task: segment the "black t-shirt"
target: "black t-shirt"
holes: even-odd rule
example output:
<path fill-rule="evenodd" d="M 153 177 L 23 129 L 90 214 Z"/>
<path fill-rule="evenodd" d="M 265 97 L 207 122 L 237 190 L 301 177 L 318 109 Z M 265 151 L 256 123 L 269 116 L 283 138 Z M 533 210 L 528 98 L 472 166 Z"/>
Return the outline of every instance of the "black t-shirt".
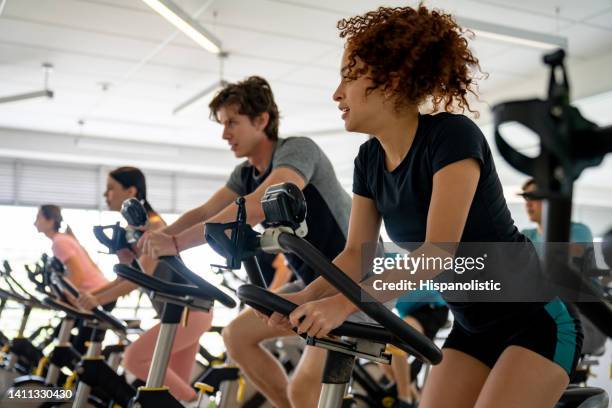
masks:
<path fill-rule="evenodd" d="M 512 242 L 524 240 L 516 227 L 507 206 L 489 147 L 484 136 L 476 124 L 465 116 L 442 113 L 435 115 L 420 115 L 417 131 L 411 148 L 398 167 L 391 171 L 386 170 L 384 151 L 378 140 L 373 138 L 362 145 L 355 163 L 353 193 L 372 199 L 383 218 L 387 232 L 394 242 L 423 242 L 425 238 L 428 211 L 431 198 L 434 174 L 447 165 L 464 159 L 473 158 L 481 164 L 481 175 L 469 213 L 461 240 L 465 242 Z"/>
<path fill-rule="evenodd" d="M 291 137 L 277 141 L 271 162 L 266 170 L 262 174 L 246 160 L 235 168 L 226 185 L 233 191 L 240 195 L 246 195 L 251 193 L 259 187 L 274 169 L 284 167 L 291 168 L 304 178 L 306 185 L 303 190 L 307 205 L 307 211 L 306 222 L 309 229 L 305 239 L 332 261 L 344 248 L 346 241 L 351 202 L 350 196 L 340 185 L 330 161 L 324 153 L 312 140 L 302 137 Z M 296 274 L 307 284 L 313 281 L 319 274 L 308 267 L 296 256 L 292 254 L 285 254 L 287 261 Z M 263 274 L 268 267 L 260 264 Z M 259 256 L 258 260 L 262 263 L 265 259 Z"/>
<path fill-rule="evenodd" d="M 502 187 L 496 171 L 491 151 L 484 136 L 475 123 L 465 116 L 445 113 L 434 115 L 420 115 L 417 131 L 412 146 L 398 167 L 391 171 L 386 170 L 384 150 L 378 140 L 373 138 L 363 144 L 355 161 L 353 192 L 358 195 L 372 199 L 383 219 L 390 238 L 397 243 L 421 243 L 425 240 L 428 211 L 432 193 L 434 174 L 447 165 L 462 160 L 472 158 L 480 162 L 481 172 L 479 181 L 462 236 L 461 242 L 524 242 L 526 238 L 516 228 L 505 200 Z M 456 318 L 470 328 L 484 324 L 494 316 L 498 318 L 523 308 L 518 305 L 473 303 L 450 303 Z"/>

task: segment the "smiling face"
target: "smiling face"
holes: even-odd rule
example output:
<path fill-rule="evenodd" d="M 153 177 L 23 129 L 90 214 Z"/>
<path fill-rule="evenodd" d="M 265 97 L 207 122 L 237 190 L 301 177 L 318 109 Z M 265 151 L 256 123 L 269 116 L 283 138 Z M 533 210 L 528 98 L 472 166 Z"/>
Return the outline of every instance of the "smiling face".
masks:
<path fill-rule="evenodd" d="M 129 198 L 136 197 L 137 191 L 135 187 L 124 188 L 119 182 L 108 175 L 107 180 L 106 189 L 104 195 L 108 208 L 112 211 L 120 211 L 122 203 Z"/>
<path fill-rule="evenodd" d="M 223 127 L 223 131 L 222 138 L 227 141 L 232 151 L 237 158 L 249 157 L 259 143 L 267 137 L 264 131 L 267 124 L 267 113 L 264 113 L 253 121 L 246 115 L 240 114 L 237 106 L 233 105 L 219 107 L 217 114 L 219 122 Z"/>
<path fill-rule="evenodd" d="M 338 107 L 342 113 L 341 117 L 344 121 L 346 131 L 370 134 L 376 134 L 383 121 L 381 116 L 381 112 L 386 101 L 381 89 L 377 88 L 367 93 L 368 88 L 372 87 L 373 83 L 367 72 L 356 77 L 348 72 L 349 60 L 348 55 L 350 51 L 346 47 L 341 60 L 341 80 L 336 90 L 333 95 L 333 99 L 338 103 Z M 351 69 L 354 72 L 358 72 L 365 66 L 361 60 L 357 59 L 357 65 Z"/>

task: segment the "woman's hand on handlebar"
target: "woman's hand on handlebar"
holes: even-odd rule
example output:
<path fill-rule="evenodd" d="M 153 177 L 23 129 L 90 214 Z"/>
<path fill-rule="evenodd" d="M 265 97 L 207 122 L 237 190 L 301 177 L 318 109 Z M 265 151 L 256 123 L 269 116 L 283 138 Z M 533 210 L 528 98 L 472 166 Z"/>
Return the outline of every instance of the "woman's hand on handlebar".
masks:
<path fill-rule="evenodd" d="M 78 299 L 76 299 L 77 306 L 85 310 L 91 310 L 100 305 L 100 303 L 96 296 L 86 292 L 82 292 L 84 293 L 81 293 Z"/>
<path fill-rule="evenodd" d="M 298 334 L 306 333 L 312 337 L 324 337 L 328 335 L 330 331 L 344 323 L 348 317 L 358 309 L 346 298 L 340 294 L 333 296 L 305 303 L 297 307 L 289 316 L 289 320 L 292 327 L 297 327 Z"/>
<path fill-rule="evenodd" d="M 144 255 L 147 255 L 153 258 L 158 258 L 162 256 L 169 256 L 178 255 L 172 236 L 158 231 L 148 231 L 139 239 L 137 246 L 139 250 L 141 250 Z"/>

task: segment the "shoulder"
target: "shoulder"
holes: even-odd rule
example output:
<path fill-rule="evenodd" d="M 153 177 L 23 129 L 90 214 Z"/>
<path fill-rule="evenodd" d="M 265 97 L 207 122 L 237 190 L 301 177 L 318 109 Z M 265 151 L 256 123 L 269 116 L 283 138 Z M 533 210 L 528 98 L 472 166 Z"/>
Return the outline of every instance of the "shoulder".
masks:
<path fill-rule="evenodd" d="M 592 233 L 590 229 L 586 224 L 573 222 L 571 224 L 571 230 L 572 240 L 577 241 L 592 241 Z"/>
<path fill-rule="evenodd" d="M 590 228 L 586 225 L 582 223 L 576 222 L 572 222 L 571 225 L 571 229 L 576 231 L 580 231 L 581 232 L 586 231 L 590 232 Z"/>
<path fill-rule="evenodd" d="M 425 121 L 430 135 L 429 139 L 435 142 L 447 137 L 451 137 L 459 139 L 470 139 L 476 141 L 485 141 L 484 135 L 476 123 L 465 115 L 443 112 L 433 115 L 421 115 L 421 120 Z"/>
<path fill-rule="evenodd" d="M 278 139 L 278 150 L 295 149 L 299 149 L 320 150 L 319 146 L 311 139 L 307 137 L 299 136 L 291 136 L 293 137 L 281 138 Z"/>
<path fill-rule="evenodd" d="M 72 237 L 68 235 L 62 233 L 58 233 L 53 237 L 52 250 L 55 256 L 61 259 L 63 262 L 66 261 L 69 256 L 74 253 L 76 249 L 79 245 L 76 240 Z"/>
<path fill-rule="evenodd" d="M 522 230 L 521 229 L 521 233 L 530 239 L 533 239 L 536 235 L 537 237 L 537 229 L 535 228 L 527 228 Z"/>
<path fill-rule="evenodd" d="M 72 245 L 76 244 L 76 240 L 72 237 L 66 234 L 62 233 L 57 233 L 53 238 L 53 245 L 56 246 L 65 246 Z"/>

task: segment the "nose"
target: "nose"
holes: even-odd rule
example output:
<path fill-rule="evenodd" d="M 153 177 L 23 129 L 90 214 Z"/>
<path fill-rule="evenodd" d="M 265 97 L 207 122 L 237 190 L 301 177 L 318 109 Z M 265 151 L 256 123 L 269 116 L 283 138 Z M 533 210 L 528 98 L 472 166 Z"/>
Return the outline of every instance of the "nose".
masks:
<path fill-rule="evenodd" d="M 337 102 L 341 102 L 343 100 L 344 96 L 342 88 L 342 81 L 338 86 L 334 92 L 332 96 L 332 99 Z"/>
<path fill-rule="evenodd" d="M 222 133 L 222 139 L 225 140 L 229 140 L 231 137 L 227 129 L 227 128 L 224 127 L 224 129 Z"/>

